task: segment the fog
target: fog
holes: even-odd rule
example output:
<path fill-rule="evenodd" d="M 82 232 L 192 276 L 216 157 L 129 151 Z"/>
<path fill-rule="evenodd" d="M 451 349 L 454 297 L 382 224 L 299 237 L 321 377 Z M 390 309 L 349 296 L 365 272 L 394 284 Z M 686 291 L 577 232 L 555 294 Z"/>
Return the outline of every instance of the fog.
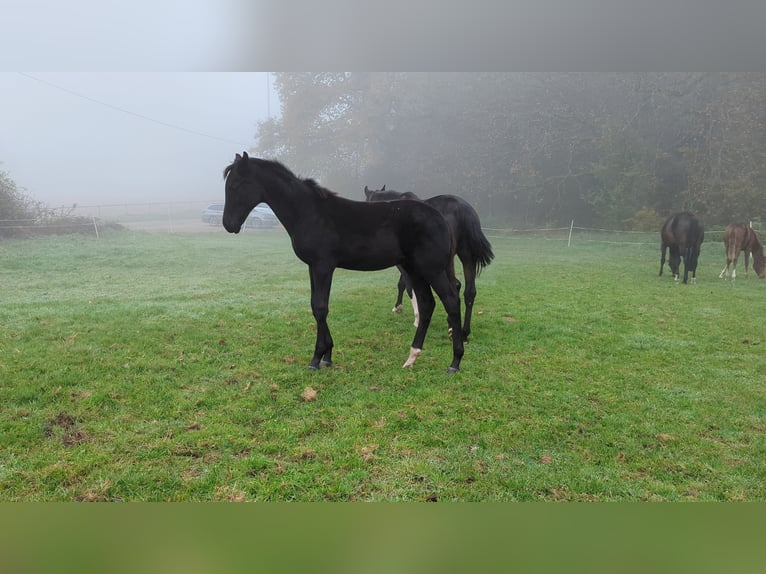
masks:
<path fill-rule="evenodd" d="M 71 205 L 213 200 L 223 197 L 222 170 L 236 154 L 253 146 L 258 122 L 279 113 L 276 94 L 267 88 L 267 73 L 0 73 L 0 127 L 0 170 L 5 171 L 23 193 L 52 207 Z"/>

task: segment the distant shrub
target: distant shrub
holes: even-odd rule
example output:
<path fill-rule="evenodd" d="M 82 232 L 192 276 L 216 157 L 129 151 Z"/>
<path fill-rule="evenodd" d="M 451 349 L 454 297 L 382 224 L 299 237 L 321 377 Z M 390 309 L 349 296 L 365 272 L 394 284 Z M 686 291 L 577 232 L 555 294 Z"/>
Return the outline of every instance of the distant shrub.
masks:
<path fill-rule="evenodd" d="M 642 208 L 635 212 L 630 221 L 632 230 L 637 231 L 655 231 L 659 232 L 663 222 L 663 218 L 652 208 Z"/>
<path fill-rule="evenodd" d="M 91 235 L 95 233 L 94 218 L 72 215 L 75 205 L 68 209 L 54 209 L 48 208 L 41 203 L 33 200 L 19 191 L 15 183 L 6 172 L 0 170 L 0 238 L 14 238 L 47 235 L 59 235 L 79 233 Z M 108 224 L 95 220 L 99 228 L 122 229 L 120 225 L 112 223 Z"/>

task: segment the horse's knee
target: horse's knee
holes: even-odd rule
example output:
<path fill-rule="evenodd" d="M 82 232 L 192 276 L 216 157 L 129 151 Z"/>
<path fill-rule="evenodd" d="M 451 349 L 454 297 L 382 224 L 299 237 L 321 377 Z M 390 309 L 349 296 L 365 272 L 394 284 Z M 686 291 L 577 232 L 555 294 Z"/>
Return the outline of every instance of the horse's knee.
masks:
<path fill-rule="evenodd" d="M 321 321 L 326 319 L 329 313 L 329 306 L 324 303 L 312 303 L 312 312 L 314 316 L 317 321 Z"/>

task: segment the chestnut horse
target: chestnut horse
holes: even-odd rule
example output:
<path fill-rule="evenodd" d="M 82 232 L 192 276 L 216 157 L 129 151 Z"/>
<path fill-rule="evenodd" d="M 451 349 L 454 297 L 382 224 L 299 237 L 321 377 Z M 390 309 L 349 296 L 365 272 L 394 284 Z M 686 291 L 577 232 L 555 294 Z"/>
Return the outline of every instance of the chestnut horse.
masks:
<path fill-rule="evenodd" d="M 729 270 L 731 265 L 730 279 L 735 280 L 737 262 L 740 252 L 744 250 L 745 266 L 745 273 L 747 277 L 750 253 L 753 257 L 753 267 L 759 278 L 764 278 L 766 274 L 763 246 L 757 233 L 751 228 L 744 224 L 729 224 L 725 229 L 724 242 L 726 253 L 726 265 L 720 273 L 719 278 L 729 278 Z"/>

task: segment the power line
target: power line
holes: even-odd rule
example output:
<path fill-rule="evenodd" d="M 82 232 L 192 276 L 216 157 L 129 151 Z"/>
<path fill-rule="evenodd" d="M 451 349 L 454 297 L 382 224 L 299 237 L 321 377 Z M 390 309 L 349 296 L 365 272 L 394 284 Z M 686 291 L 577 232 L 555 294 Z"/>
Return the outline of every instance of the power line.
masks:
<path fill-rule="evenodd" d="M 216 136 L 193 130 L 137 113 L 82 94 L 63 87 L 43 79 L 27 73 L 21 72 L 16 72 L 20 75 L 48 86 L 85 100 L 137 118 L 157 124 L 166 127 L 194 135 L 237 145 L 246 148 L 250 147 L 250 144 L 244 144 L 244 143 Z"/>

